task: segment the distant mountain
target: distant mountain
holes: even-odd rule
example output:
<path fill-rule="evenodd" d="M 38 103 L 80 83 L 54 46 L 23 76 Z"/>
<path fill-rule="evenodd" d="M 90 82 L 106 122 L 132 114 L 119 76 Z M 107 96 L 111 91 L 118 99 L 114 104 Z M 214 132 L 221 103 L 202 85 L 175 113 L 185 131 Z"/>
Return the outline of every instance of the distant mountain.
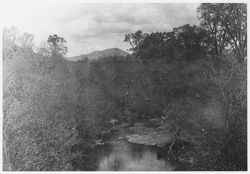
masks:
<path fill-rule="evenodd" d="M 77 56 L 71 57 L 67 57 L 65 58 L 70 61 L 74 61 L 83 60 L 81 59 L 87 58 L 91 60 L 96 59 L 98 59 L 110 56 L 122 56 L 127 57 L 125 56 L 130 55 L 129 53 L 118 48 L 109 48 L 111 49 L 106 49 L 102 51 L 95 51 L 89 54 L 84 54 Z"/>

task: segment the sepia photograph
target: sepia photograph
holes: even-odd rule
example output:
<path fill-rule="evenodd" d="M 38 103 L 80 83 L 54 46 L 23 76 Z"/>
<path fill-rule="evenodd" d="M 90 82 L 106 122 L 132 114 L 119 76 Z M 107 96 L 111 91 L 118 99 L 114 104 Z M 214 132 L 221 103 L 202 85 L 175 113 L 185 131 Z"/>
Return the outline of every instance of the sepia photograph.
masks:
<path fill-rule="evenodd" d="M 247 119 L 247 2 L 230 3 L 188 2 L 183 3 L 157 2 L 121 2 L 107 1 L 103 2 L 67 1 L 27 1 L 7 0 L 1 5 L 3 22 L 2 31 L 2 98 L 2 171 L 145 171 L 248 171 Z"/>

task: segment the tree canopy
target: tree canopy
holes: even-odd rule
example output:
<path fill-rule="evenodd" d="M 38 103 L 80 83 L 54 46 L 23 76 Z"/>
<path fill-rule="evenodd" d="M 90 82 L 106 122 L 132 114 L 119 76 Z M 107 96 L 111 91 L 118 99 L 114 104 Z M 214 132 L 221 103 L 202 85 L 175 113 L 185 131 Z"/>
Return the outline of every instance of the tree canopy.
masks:
<path fill-rule="evenodd" d="M 36 37 L 32 34 L 30 34 L 26 32 L 19 38 L 20 44 L 21 42 L 21 47 L 27 49 L 33 49 L 34 45 L 34 37 Z"/>
<path fill-rule="evenodd" d="M 66 45 L 67 41 L 62 37 L 61 37 L 56 34 L 52 34 L 54 35 L 50 35 L 47 41 L 50 45 L 52 50 L 52 54 L 54 54 L 64 56 L 68 51 L 68 47 Z"/>
<path fill-rule="evenodd" d="M 201 22 L 201 26 L 208 31 L 213 43 L 214 54 L 221 55 L 225 48 L 232 49 L 238 56 L 239 61 L 243 61 L 246 55 L 247 43 L 247 8 L 246 4 L 234 3 L 218 3 L 214 4 L 210 3 L 203 3 L 198 9 L 199 18 Z"/>
<path fill-rule="evenodd" d="M 194 25 L 192 26 L 188 24 L 174 28 L 171 32 L 157 32 L 149 34 L 139 30 L 134 33 L 125 34 L 124 42 L 130 43 L 132 53 L 145 61 L 152 59 L 164 57 L 180 57 L 177 55 L 184 55 L 186 61 L 190 61 L 195 60 L 204 55 L 208 54 L 215 58 L 218 57 L 227 50 L 234 52 L 237 56 L 239 61 L 244 61 L 247 53 L 247 13 L 246 4 L 234 3 L 218 3 L 214 4 L 210 3 L 202 3 L 200 7 L 197 9 L 200 21 L 200 25 L 198 26 Z"/>

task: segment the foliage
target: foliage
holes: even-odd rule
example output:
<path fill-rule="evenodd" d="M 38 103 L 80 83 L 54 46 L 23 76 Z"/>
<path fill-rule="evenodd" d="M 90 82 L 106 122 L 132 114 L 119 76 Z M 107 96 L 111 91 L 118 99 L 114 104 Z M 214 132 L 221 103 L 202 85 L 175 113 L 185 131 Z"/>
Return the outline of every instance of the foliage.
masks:
<path fill-rule="evenodd" d="M 137 56 L 140 56 L 140 53 L 138 47 L 143 41 L 144 39 L 148 34 L 144 33 L 143 34 L 141 30 L 136 31 L 133 35 L 133 33 L 129 34 L 126 34 L 125 37 L 124 42 L 128 42 L 132 48 L 130 50 L 135 53 L 136 53 Z"/>
<path fill-rule="evenodd" d="M 127 34 L 124 41 L 130 44 L 133 55 L 125 57 L 111 56 L 96 60 L 84 60 L 76 62 L 68 62 L 60 57 L 67 53 L 66 41 L 57 35 L 50 35 L 47 43 L 43 44 L 38 50 L 38 54 L 24 48 L 32 46 L 33 37 L 28 34 L 21 49 L 18 45 L 15 28 L 4 30 L 3 45 L 4 49 L 3 72 L 3 110 L 4 114 L 3 125 L 4 166 L 6 170 L 72 170 L 72 161 L 76 160 L 80 153 L 84 157 L 97 139 L 110 129 L 109 120 L 116 119 L 121 123 L 127 111 L 133 119 L 167 116 L 167 120 L 171 129 L 174 133 L 183 130 L 178 138 L 187 138 L 197 147 L 194 151 L 196 170 L 246 170 L 247 165 L 247 68 L 245 59 L 246 53 L 246 4 L 201 4 L 198 10 L 201 22 L 200 26 L 183 25 L 175 28 L 169 32 L 144 33 L 140 30 L 134 33 Z M 12 49 L 10 56 L 6 53 Z"/>
<path fill-rule="evenodd" d="M 45 57 L 49 57 L 50 56 L 52 51 L 51 52 L 51 48 L 47 42 L 41 42 L 40 46 L 36 49 L 37 53 L 38 53 Z"/>
<path fill-rule="evenodd" d="M 17 51 L 18 49 L 22 48 L 22 50 L 26 50 L 28 49 L 33 50 L 34 48 L 34 35 L 26 32 L 21 34 L 19 30 L 15 27 L 13 25 L 10 29 L 6 28 L 3 31 L 3 58 L 7 58 L 11 59 Z"/>
<path fill-rule="evenodd" d="M 160 32 L 148 34 L 143 34 L 144 37 L 135 37 L 137 33 L 128 35 L 138 40 L 132 47 L 135 55 L 144 62 L 145 72 L 148 76 L 150 88 L 147 88 L 145 94 L 151 98 L 155 98 L 154 103 L 160 102 L 159 107 L 153 106 L 160 113 L 167 113 L 169 122 L 172 127 L 173 131 L 184 130 L 182 136 L 188 136 L 198 147 L 196 154 L 197 159 L 200 170 L 246 170 L 247 162 L 246 150 L 247 148 L 246 139 L 247 131 L 246 103 L 247 99 L 246 94 L 246 64 L 245 60 L 246 52 L 246 4 L 201 4 L 198 10 L 201 22 L 200 26 L 195 26 L 186 25 L 175 28 L 170 33 Z M 142 35 L 142 31 L 140 31 L 140 36 Z"/>
<path fill-rule="evenodd" d="M 33 34 L 25 33 L 27 32 L 23 33 L 23 35 L 18 38 L 22 48 L 27 49 L 33 49 L 34 45 L 34 36 Z"/>
<path fill-rule="evenodd" d="M 53 76 L 55 69 L 51 69 L 52 62 L 32 52 L 24 52 L 17 55 L 12 59 L 7 59 L 3 61 L 4 72 L 3 85 L 4 89 L 3 96 L 3 110 L 4 114 L 3 123 L 3 138 L 5 160 L 11 164 L 4 170 L 72 170 L 71 159 L 75 156 L 70 153 L 70 149 L 77 141 L 77 132 L 73 129 L 75 122 L 73 115 L 72 108 L 73 101 L 65 96 L 70 94 L 69 92 L 65 93 L 66 87 L 66 82 L 63 82 Z M 62 86 L 65 86 L 63 90 Z"/>
<path fill-rule="evenodd" d="M 96 86 L 100 87 L 105 97 L 105 101 L 114 104 L 114 108 L 118 113 L 122 111 L 128 110 L 132 112 L 141 117 L 151 116 L 155 114 L 157 103 L 152 102 L 152 95 L 150 91 L 152 90 L 152 85 L 150 77 L 144 66 L 140 64 L 135 60 L 130 57 L 125 58 L 123 57 L 107 57 L 97 61 L 92 61 L 90 65 L 89 76 L 89 81 Z M 115 116 L 114 114 L 111 115 Z"/>
<path fill-rule="evenodd" d="M 52 34 L 54 35 L 50 35 L 47 41 L 50 44 L 52 53 L 50 54 L 55 55 L 59 55 L 63 56 L 64 55 L 68 52 L 68 47 L 64 44 L 66 44 L 66 40 L 62 37 L 61 37 L 56 34 Z"/>
<path fill-rule="evenodd" d="M 179 50 L 183 50 L 184 57 L 185 57 L 187 61 L 193 61 L 199 59 L 204 56 L 205 56 L 207 51 L 210 48 L 208 48 L 210 41 L 209 35 L 208 34 L 204 29 L 200 27 L 195 25 L 191 26 L 188 24 L 173 29 L 173 31 L 175 34 Z"/>
<path fill-rule="evenodd" d="M 243 61 L 246 55 L 247 43 L 247 5 L 240 3 L 219 3 L 215 4 L 207 3 L 203 3 L 198 9 L 199 17 L 201 21 L 201 26 L 205 29 L 209 31 L 210 36 L 212 39 L 213 48 L 216 55 L 221 55 L 225 48 L 230 48 L 235 52 L 238 57 L 239 61 Z"/>
<path fill-rule="evenodd" d="M 222 171 L 223 170 L 246 170 L 247 162 L 246 149 L 247 145 L 246 141 L 247 137 L 247 120 L 246 116 L 247 110 L 247 92 L 246 94 L 247 85 L 246 76 L 247 78 L 246 64 L 245 62 L 241 63 L 238 62 L 238 57 L 232 54 L 228 54 L 222 56 L 222 65 L 220 70 L 216 70 L 212 64 L 206 64 L 207 70 L 206 74 L 206 78 L 211 85 L 210 94 L 215 100 L 216 104 L 221 107 L 224 120 L 222 128 L 223 133 L 223 137 L 220 137 L 212 135 L 214 138 L 210 145 L 215 143 L 220 150 L 220 155 L 215 156 L 220 159 L 216 166 L 218 170 L 220 166 L 223 167 Z"/>
<path fill-rule="evenodd" d="M 206 54 L 206 50 L 208 49 L 210 41 L 208 33 L 204 29 L 200 27 L 195 25 L 191 26 L 188 24 L 175 28 L 169 32 L 158 32 L 149 34 L 147 33 L 143 33 L 140 30 L 134 33 L 129 34 L 125 35 L 125 42 L 129 42 L 132 46 L 131 50 L 132 50 L 134 55 L 138 57 L 144 62 L 152 61 L 152 60 L 164 57 L 166 60 L 171 61 L 175 58 L 180 57 L 184 58 L 185 56 L 185 61 L 192 61 L 200 58 Z"/>
<path fill-rule="evenodd" d="M 12 44 L 17 44 L 18 36 L 20 32 L 17 28 L 17 27 L 12 26 L 10 29 L 6 28 L 3 30 L 3 38 L 4 42 L 8 41 L 14 43 Z"/>
<path fill-rule="evenodd" d="M 11 27 L 10 29 L 6 28 L 3 31 L 3 59 L 7 58 L 8 59 L 14 58 L 13 57 L 14 55 L 17 50 L 17 39 L 19 31 L 18 30 L 16 27 Z"/>

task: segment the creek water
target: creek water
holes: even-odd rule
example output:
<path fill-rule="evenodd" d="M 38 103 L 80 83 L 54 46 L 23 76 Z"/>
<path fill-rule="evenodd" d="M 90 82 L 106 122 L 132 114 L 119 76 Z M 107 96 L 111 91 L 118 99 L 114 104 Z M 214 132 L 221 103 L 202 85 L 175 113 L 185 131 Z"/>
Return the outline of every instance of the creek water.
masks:
<path fill-rule="evenodd" d="M 91 171 L 170 171 L 175 170 L 175 166 L 169 161 L 162 159 L 157 159 L 157 154 L 158 150 L 156 146 L 149 146 L 138 144 L 131 143 L 125 140 L 112 140 L 101 146 L 98 146 L 90 151 L 84 161 L 82 161 L 78 167 L 78 170 Z"/>

